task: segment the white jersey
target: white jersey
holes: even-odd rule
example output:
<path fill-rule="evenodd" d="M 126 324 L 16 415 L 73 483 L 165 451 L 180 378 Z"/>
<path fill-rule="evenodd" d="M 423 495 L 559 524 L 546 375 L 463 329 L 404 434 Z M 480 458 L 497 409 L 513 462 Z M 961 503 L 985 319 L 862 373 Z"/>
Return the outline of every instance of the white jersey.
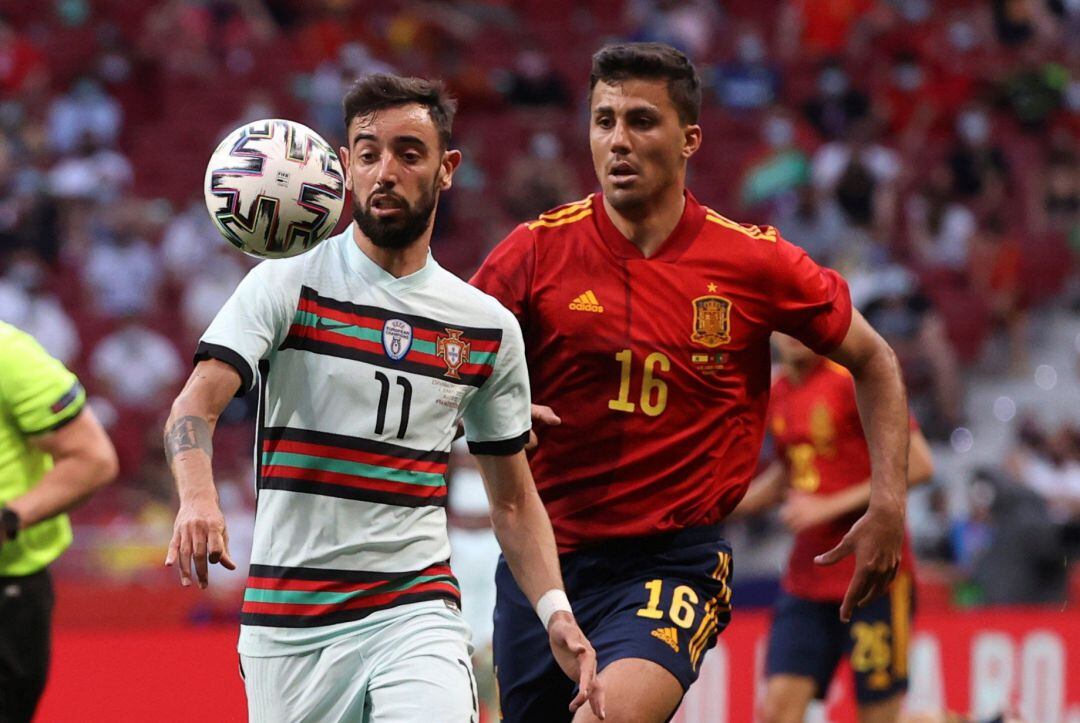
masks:
<path fill-rule="evenodd" d="M 430 256 L 421 270 L 399 279 L 389 274 L 358 249 L 351 228 L 296 258 L 262 262 L 247 275 L 203 335 L 195 359 L 215 358 L 234 366 L 242 377 L 241 394 L 262 379 L 256 460 L 258 495 L 251 564 L 241 617 L 240 653 L 253 656 L 282 655 L 313 649 L 363 628 L 364 618 L 404 604 L 458 604 L 459 590 L 448 563 L 445 472 L 458 422 L 464 420 L 470 450 L 482 454 L 513 454 L 523 448 L 530 428 L 530 394 L 521 333 L 516 319 L 495 300 L 441 268 Z"/>

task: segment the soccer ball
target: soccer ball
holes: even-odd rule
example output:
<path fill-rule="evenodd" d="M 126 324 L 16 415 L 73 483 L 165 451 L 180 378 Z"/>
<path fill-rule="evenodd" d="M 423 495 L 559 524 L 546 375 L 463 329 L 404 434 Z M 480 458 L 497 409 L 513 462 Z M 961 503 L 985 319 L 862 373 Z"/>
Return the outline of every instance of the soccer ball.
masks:
<path fill-rule="evenodd" d="M 331 146 L 310 128 L 289 120 L 267 119 L 246 124 L 233 131 L 217 146 L 210 159 L 204 181 L 204 196 L 211 219 L 228 242 L 245 253 L 260 258 L 282 258 L 298 255 L 316 246 L 334 230 L 343 208 L 345 195 L 343 169 Z"/>

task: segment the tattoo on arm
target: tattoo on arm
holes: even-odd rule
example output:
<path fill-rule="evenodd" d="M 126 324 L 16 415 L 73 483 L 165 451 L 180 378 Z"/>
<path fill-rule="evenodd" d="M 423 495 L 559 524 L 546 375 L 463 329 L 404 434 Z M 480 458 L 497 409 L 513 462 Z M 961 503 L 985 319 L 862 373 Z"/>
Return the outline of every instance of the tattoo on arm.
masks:
<path fill-rule="evenodd" d="M 179 453 L 194 449 L 202 449 L 208 457 L 212 457 L 212 435 L 208 424 L 205 419 L 195 416 L 186 416 L 179 419 L 166 431 L 164 441 L 167 462 L 171 467 L 174 457 Z"/>

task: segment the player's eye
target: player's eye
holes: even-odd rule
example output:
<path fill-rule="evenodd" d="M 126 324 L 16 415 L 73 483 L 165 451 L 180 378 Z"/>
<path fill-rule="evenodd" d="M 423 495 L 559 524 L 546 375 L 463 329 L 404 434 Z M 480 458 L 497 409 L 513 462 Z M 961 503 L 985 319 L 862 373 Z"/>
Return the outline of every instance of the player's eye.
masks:
<path fill-rule="evenodd" d="M 418 152 L 412 151 L 401 154 L 406 163 L 413 164 L 417 163 L 423 158 Z"/>
<path fill-rule="evenodd" d="M 595 119 L 595 123 L 598 127 L 606 129 L 610 128 L 614 125 L 614 121 L 611 117 L 607 116 L 600 116 Z"/>
<path fill-rule="evenodd" d="M 365 151 L 358 154 L 358 157 L 361 162 L 365 164 L 371 164 L 377 161 L 378 156 L 375 152 L 371 151 Z"/>

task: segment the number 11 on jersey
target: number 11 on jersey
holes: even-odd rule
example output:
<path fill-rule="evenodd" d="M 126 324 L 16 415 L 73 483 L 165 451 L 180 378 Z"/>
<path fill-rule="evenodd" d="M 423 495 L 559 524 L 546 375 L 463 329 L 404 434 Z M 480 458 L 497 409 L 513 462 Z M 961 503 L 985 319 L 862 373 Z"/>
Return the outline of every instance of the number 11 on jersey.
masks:
<path fill-rule="evenodd" d="M 643 365 L 643 375 L 640 398 L 640 408 L 646 415 L 655 417 L 662 413 L 667 406 L 668 389 L 667 384 L 655 375 L 657 371 L 670 372 L 670 359 L 662 352 L 652 352 L 645 359 Z M 633 359 L 632 349 L 625 349 L 614 355 L 620 365 L 620 381 L 618 397 L 609 401 L 608 405 L 610 410 L 631 413 L 635 412 L 636 406 L 630 399 Z"/>

